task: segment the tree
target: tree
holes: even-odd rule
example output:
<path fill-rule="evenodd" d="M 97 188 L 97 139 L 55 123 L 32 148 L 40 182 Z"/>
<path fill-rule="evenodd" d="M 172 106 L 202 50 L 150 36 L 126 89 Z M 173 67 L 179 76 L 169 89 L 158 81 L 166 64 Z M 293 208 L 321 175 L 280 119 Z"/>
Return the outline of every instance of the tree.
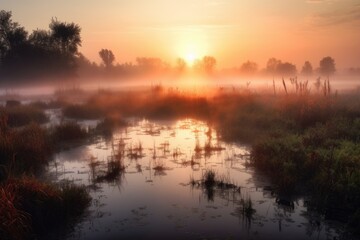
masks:
<path fill-rule="evenodd" d="M 257 72 L 258 70 L 258 64 L 254 62 L 248 61 L 246 62 L 245 62 L 241 65 L 240 69 L 241 73 L 246 74 L 253 74 Z"/>
<path fill-rule="evenodd" d="M 210 56 L 204 56 L 203 59 L 203 64 L 205 72 L 209 74 L 213 73 L 214 70 L 216 65 L 216 59 L 214 57 Z"/>
<path fill-rule="evenodd" d="M 76 59 L 78 55 L 78 47 L 81 46 L 81 35 L 80 37 L 81 28 L 77 24 L 73 23 L 60 22 L 56 19 L 52 19 L 52 20 L 49 26 L 50 30 L 51 43 L 53 48 L 57 51 L 59 73 L 66 76 L 74 76 L 77 67 L 76 63 Z"/>
<path fill-rule="evenodd" d="M 110 68 L 112 65 L 115 59 L 115 57 L 112 51 L 107 49 L 101 49 L 101 51 L 99 51 L 99 55 L 103 62 L 106 68 Z"/>
<path fill-rule="evenodd" d="M 52 19 L 52 20 L 49 26 L 50 30 L 50 34 L 53 40 L 55 45 L 60 49 L 63 54 L 73 54 L 73 55 L 78 53 L 78 47 L 81 46 L 81 37 L 80 35 L 81 29 L 77 24 L 73 23 L 60 22 L 56 19 Z"/>
<path fill-rule="evenodd" d="M 273 74 L 273 75 L 277 73 L 277 69 L 279 64 L 281 64 L 281 61 L 275 58 L 270 58 L 267 63 L 266 68 L 266 72 Z"/>
<path fill-rule="evenodd" d="M 336 71 L 335 64 L 335 60 L 329 56 L 328 57 L 324 57 L 320 62 L 320 67 L 319 69 L 320 73 L 326 76 L 329 76 L 335 73 Z"/>
<path fill-rule="evenodd" d="M 305 62 L 302 68 L 301 73 L 302 74 L 306 76 L 311 76 L 313 73 L 313 68 L 310 62 L 309 61 L 305 61 Z"/>
<path fill-rule="evenodd" d="M 52 39 L 50 35 L 50 32 L 45 30 L 34 30 L 30 36 L 29 37 L 29 41 L 33 46 L 44 49 L 49 50 L 52 48 Z"/>
<path fill-rule="evenodd" d="M 266 70 L 267 72 L 272 74 L 275 75 L 283 75 L 290 76 L 296 74 L 297 70 L 295 65 L 291 63 L 287 62 L 282 62 L 282 61 L 275 58 L 270 58 L 267 63 Z"/>
<path fill-rule="evenodd" d="M 26 43 L 28 33 L 26 32 L 24 28 L 20 26 L 17 22 L 13 22 L 11 18 L 12 16 L 12 12 L 8 11 L 1 10 L 0 13 L 0 63 L 4 64 L 5 58 L 9 58 L 7 60 L 11 61 L 11 59 L 16 58 L 19 53 L 20 48 Z"/>
<path fill-rule="evenodd" d="M 280 63 L 277 67 L 277 73 L 284 76 L 291 76 L 296 74 L 297 70 L 295 65 L 291 63 L 287 62 L 283 63 Z"/>
<path fill-rule="evenodd" d="M 186 61 L 182 58 L 178 58 L 176 61 L 176 68 L 177 72 L 184 72 L 184 70 L 185 70 L 187 66 Z"/>

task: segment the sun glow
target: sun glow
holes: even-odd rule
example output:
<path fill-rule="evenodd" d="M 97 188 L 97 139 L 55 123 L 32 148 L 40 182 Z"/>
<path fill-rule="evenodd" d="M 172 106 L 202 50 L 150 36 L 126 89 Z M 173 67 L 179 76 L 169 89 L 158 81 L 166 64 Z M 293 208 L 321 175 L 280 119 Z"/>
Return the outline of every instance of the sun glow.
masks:
<path fill-rule="evenodd" d="M 188 53 L 187 53 L 185 57 L 185 61 L 189 64 L 192 65 L 197 58 L 196 54 L 195 54 L 192 52 Z"/>

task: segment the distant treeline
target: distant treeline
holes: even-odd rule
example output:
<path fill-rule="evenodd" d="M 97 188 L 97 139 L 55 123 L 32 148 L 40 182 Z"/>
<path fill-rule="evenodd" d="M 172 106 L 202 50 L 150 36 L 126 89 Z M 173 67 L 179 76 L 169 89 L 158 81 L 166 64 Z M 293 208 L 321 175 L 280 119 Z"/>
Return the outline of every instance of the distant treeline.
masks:
<path fill-rule="evenodd" d="M 328 76 L 336 72 L 335 61 L 332 57 L 324 57 L 315 69 L 309 61 L 305 62 L 301 69 L 297 69 L 296 65 L 273 58 L 269 59 L 265 68 L 260 69 L 256 62 L 246 61 L 238 67 L 228 69 L 216 70 L 217 60 L 211 56 L 206 56 L 195 61 L 191 66 L 182 58 L 177 58 L 174 66 L 159 58 L 147 57 L 138 57 L 135 62 L 115 63 L 115 56 L 110 49 L 101 49 L 99 53 L 102 63 L 98 64 L 87 59 L 79 50 L 81 43 L 81 28 L 78 24 L 59 21 L 55 18 L 51 19 L 48 30 L 38 29 L 29 34 L 19 23 L 12 21 L 12 12 L 0 10 L 0 82 L 17 82 L 33 80 L 52 79 L 70 79 L 78 77 L 83 78 L 98 78 L 105 77 L 114 78 L 134 76 L 145 74 L 166 74 L 177 75 L 190 72 L 199 74 L 212 75 L 216 73 L 234 75 L 250 75 L 293 76 L 300 74 L 307 76 L 318 75 Z M 360 68 L 350 68 L 347 73 L 354 74 L 360 74 Z"/>

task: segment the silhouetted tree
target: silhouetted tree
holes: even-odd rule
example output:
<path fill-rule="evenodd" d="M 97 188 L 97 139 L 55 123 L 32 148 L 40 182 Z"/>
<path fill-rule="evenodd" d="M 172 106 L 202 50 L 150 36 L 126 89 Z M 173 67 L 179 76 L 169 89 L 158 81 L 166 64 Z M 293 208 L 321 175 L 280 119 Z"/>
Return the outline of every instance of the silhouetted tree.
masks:
<path fill-rule="evenodd" d="M 313 68 L 310 62 L 309 61 L 305 61 L 305 62 L 302 68 L 301 73 L 302 74 L 306 76 L 311 76 L 313 73 Z"/>
<path fill-rule="evenodd" d="M 13 22 L 11 18 L 13 14 L 9 11 L 0 10 L 0 64 L 8 68 L 16 67 L 15 64 L 18 64 L 21 60 L 21 55 L 24 51 L 27 39 L 28 34 L 23 27 L 20 26 L 17 22 Z"/>
<path fill-rule="evenodd" d="M 76 69 L 76 58 L 78 54 L 78 47 L 81 46 L 81 35 L 80 37 L 81 28 L 77 24 L 73 23 L 60 22 L 56 19 L 52 19 L 52 20 L 49 26 L 50 30 L 50 34 L 52 41 L 52 46 L 60 52 L 59 56 L 59 61 L 60 73 L 66 76 L 74 76 Z"/>
<path fill-rule="evenodd" d="M 167 64 L 160 59 L 161 58 L 138 57 L 137 59 L 136 57 L 137 67 L 140 72 L 150 72 L 163 71 L 167 69 L 168 68 L 168 64 Z"/>
<path fill-rule="evenodd" d="M 112 66 L 113 62 L 115 59 L 115 57 L 112 51 L 107 49 L 101 49 L 103 50 L 99 51 L 99 55 L 103 62 L 106 68 L 108 68 Z"/>
<path fill-rule="evenodd" d="M 266 68 L 267 69 L 265 69 L 267 73 L 269 73 L 273 75 L 277 74 L 277 70 L 278 66 L 281 62 L 281 61 L 275 58 L 270 58 L 267 63 Z"/>
<path fill-rule="evenodd" d="M 81 37 L 80 35 L 81 29 L 77 24 L 73 23 L 71 23 L 61 22 L 56 19 L 52 19 L 52 20 L 49 26 L 50 30 L 51 37 L 52 37 L 54 42 L 52 43 L 56 44 L 63 54 L 76 54 L 78 51 L 78 47 L 81 46 Z"/>
<path fill-rule="evenodd" d="M 45 30 L 34 30 L 30 36 L 29 35 L 29 40 L 30 44 L 37 47 L 48 50 L 52 49 L 52 37 L 50 36 L 50 32 Z"/>
<path fill-rule="evenodd" d="M 202 60 L 204 69 L 205 72 L 209 74 L 213 73 L 214 70 L 216 65 L 216 59 L 214 57 L 210 56 L 204 56 Z"/>
<path fill-rule="evenodd" d="M 294 64 L 287 62 L 283 63 L 280 63 L 277 68 L 277 73 L 284 76 L 288 76 L 295 75 L 297 71 L 296 66 Z"/>
<path fill-rule="evenodd" d="M 254 62 L 248 61 L 246 62 L 245 62 L 241 65 L 240 69 L 241 73 L 246 74 L 253 74 L 257 72 L 258 70 L 258 64 Z"/>
<path fill-rule="evenodd" d="M 186 69 L 187 65 L 185 60 L 182 58 L 178 58 L 176 61 L 176 71 L 178 72 L 182 72 Z"/>
<path fill-rule="evenodd" d="M 328 57 L 324 57 L 320 62 L 320 67 L 319 69 L 320 73 L 326 76 L 329 76 L 335 73 L 336 71 L 335 64 L 335 60 L 329 56 Z"/>
<path fill-rule="evenodd" d="M 267 63 L 266 69 L 266 73 L 267 72 L 273 75 L 282 75 L 286 76 L 295 75 L 297 71 L 296 66 L 288 62 L 284 62 L 284 64 L 282 61 L 275 58 L 270 58 Z"/>

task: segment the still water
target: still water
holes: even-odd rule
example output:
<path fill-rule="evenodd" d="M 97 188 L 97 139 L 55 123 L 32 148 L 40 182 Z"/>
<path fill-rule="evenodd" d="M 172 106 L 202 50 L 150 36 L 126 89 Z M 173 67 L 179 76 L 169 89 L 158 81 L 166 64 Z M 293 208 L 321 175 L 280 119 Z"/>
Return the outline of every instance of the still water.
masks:
<path fill-rule="evenodd" d="M 226 143 L 220 140 L 215 130 L 203 122 L 190 119 L 183 119 L 178 121 L 154 122 L 143 120 L 132 120 L 128 127 L 117 129 L 111 137 L 99 137 L 89 144 L 77 147 L 58 153 L 49 169 L 49 174 L 58 181 L 72 181 L 78 184 L 87 186 L 93 199 L 88 213 L 67 237 L 67 239 L 216 239 L 333 239 L 338 236 L 334 223 L 324 221 L 321 216 L 307 210 L 304 197 L 292 198 L 275 196 L 271 185 L 267 179 L 249 166 L 249 146 Z M 211 194 L 199 185 L 190 185 L 191 179 L 200 180 L 205 171 L 210 169 L 214 170 L 216 175 L 237 186 L 236 189 L 216 189 Z M 240 209 L 241 199 L 251 199 L 255 211 L 250 217 L 244 215 Z M 121 161 L 114 167 L 113 163 Z"/>

